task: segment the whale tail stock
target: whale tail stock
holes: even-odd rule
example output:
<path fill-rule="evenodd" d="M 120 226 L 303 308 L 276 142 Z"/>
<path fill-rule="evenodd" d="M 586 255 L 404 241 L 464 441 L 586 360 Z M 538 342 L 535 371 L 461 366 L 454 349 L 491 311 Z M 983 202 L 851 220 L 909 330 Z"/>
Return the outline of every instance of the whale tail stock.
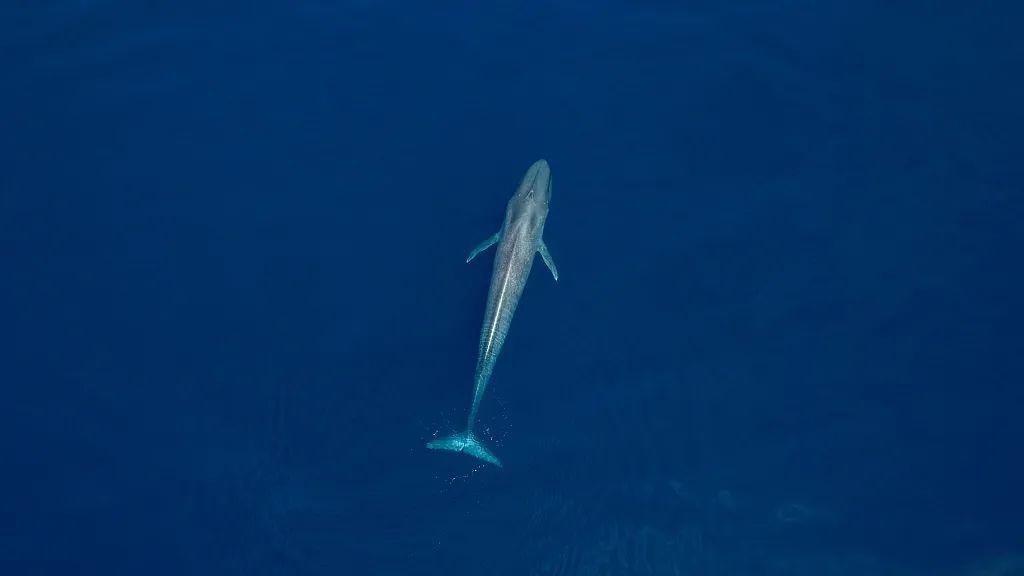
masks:
<path fill-rule="evenodd" d="M 427 444 L 427 448 L 438 450 L 446 450 L 465 453 L 492 464 L 499 467 L 502 467 L 500 460 L 469 431 L 456 433 L 446 437 L 433 440 Z"/>

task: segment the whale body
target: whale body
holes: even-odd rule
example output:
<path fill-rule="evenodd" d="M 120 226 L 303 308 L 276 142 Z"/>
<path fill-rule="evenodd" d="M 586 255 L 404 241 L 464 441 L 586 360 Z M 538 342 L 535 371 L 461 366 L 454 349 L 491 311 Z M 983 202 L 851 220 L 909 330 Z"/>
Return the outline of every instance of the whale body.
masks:
<path fill-rule="evenodd" d="M 543 232 L 548 213 L 551 191 L 551 172 L 547 161 L 540 159 L 529 167 L 514 196 L 509 200 L 501 229 L 475 247 L 466 259 L 467 263 L 492 245 L 497 244 L 487 302 L 481 331 L 474 380 L 473 397 L 465 431 L 428 442 L 427 448 L 466 453 L 500 467 L 501 461 L 476 438 L 473 431 L 480 403 L 493 371 L 533 264 L 535 254 L 539 253 L 557 282 L 558 278 L 557 269 L 543 240 Z"/>

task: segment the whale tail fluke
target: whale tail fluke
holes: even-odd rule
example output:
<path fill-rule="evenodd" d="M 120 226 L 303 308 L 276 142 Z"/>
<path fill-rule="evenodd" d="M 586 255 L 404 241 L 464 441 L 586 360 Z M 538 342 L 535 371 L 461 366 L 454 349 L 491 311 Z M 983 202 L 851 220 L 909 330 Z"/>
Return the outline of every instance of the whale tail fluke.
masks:
<path fill-rule="evenodd" d="M 427 449 L 446 450 L 465 453 L 492 464 L 498 467 L 502 467 L 500 460 L 469 431 L 461 432 L 442 438 L 437 439 L 427 443 Z"/>

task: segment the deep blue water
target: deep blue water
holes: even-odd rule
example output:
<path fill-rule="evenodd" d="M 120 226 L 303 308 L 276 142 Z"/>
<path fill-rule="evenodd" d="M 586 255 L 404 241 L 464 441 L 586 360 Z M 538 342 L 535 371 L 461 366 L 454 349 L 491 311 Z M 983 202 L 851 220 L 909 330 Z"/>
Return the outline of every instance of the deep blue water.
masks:
<path fill-rule="evenodd" d="M 865 575 L 1007 575 L 1024 573 L 1024 354 L 1021 253 L 1024 242 L 1024 10 L 1012 2 L 419 2 L 97 2 L 5 2 L 0 9 L 0 287 L 2 425 L 0 574 L 503 574 Z M 500 226 L 505 203 L 531 161 L 550 161 L 555 187 L 545 237 L 561 272 L 558 284 L 536 263 L 484 403 L 481 424 L 506 467 L 498 470 L 463 456 L 426 451 L 425 441 L 463 425 L 493 252 L 467 265 L 465 253 Z"/>

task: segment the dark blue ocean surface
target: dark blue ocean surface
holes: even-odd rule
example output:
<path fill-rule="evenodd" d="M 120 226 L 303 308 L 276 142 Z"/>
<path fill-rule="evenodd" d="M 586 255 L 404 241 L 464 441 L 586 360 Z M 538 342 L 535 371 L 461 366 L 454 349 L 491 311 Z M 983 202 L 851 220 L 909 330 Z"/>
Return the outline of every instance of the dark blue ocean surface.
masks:
<path fill-rule="evenodd" d="M 1024 274 L 1021 269 L 1024 240 L 1024 9 L 1012 2 L 406 2 L 9 2 L 0 7 L 0 372 L 2 448 L 0 574 L 425 575 L 1010 576 L 1024 573 Z M 465 265 L 467 251 L 500 227 L 505 204 L 530 163 L 547 158 L 555 183 L 544 237 L 562 274 L 557 284 L 537 260 L 482 406 L 480 433 L 505 463 L 501 470 L 464 455 L 429 451 L 424 443 L 465 425 L 493 251 Z"/>

